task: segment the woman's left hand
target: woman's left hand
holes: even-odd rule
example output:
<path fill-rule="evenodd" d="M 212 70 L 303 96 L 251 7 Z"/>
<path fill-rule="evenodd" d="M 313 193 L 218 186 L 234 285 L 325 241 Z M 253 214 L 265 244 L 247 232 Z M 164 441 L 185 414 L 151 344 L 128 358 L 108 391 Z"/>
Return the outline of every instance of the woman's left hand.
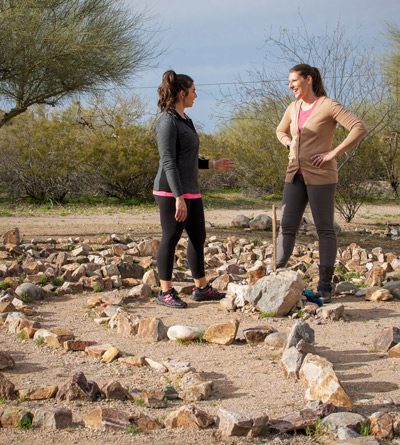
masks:
<path fill-rule="evenodd" d="M 333 149 L 332 151 L 322 153 L 314 155 L 311 157 L 312 163 L 312 165 L 319 168 L 320 167 L 326 162 L 330 161 L 336 157 L 336 154 Z"/>
<path fill-rule="evenodd" d="M 222 159 L 215 160 L 214 163 L 214 169 L 217 170 L 224 171 L 231 170 L 234 166 L 234 160 L 230 158 L 220 158 Z"/>

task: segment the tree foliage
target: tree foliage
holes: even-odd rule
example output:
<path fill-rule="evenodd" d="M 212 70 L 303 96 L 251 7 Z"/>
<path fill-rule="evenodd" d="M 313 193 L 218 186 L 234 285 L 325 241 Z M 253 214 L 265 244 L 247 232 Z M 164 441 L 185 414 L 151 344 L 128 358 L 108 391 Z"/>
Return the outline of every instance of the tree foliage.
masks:
<path fill-rule="evenodd" d="M 0 116 L 0 127 L 35 104 L 46 104 L 55 105 L 62 99 L 75 93 L 84 93 L 91 92 L 112 83 L 121 84 L 130 76 L 148 65 L 155 54 L 155 44 L 152 33 L 147 31 L 144 26 L 147 20 L 143 13 L 132 14 L 125 10 L 121 0 L 0 0 L 0 98 L 3 102 L 5 111 Z"/>

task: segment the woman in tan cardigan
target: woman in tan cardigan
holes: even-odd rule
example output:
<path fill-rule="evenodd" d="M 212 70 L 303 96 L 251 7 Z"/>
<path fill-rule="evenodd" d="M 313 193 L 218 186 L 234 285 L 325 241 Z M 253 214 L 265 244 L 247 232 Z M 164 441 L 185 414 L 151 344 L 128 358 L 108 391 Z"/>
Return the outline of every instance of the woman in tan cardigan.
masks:
<path fill-rule="evenodd" d="M 324 304 L 331 301 L 332 288 L 331 283 L 337 251 L 337 243 L 334 228 L 334 195 L 338 178 L 336 158 L 361 141 L 368 132 L 362 121 L 336 101 L 327 97 L 319 70 L 306 64 L 299 64 L 289 70 L 289 87 L 297 100 L 288 106 L 276 132 L 279 141 L 289 149 L 289 161 L 286 174 L 282 207 L 281 224 L 278 238 L 277 267 L 285 267 L 292 253 L 297 232 L 307 203 L 309 203 L 319 238 L 319 254 L 320 259 L 319 272 L 318 295 Z M 332 150 L 332 144 L 337 123 L 346 128 L 349 132 L 346 138 Z"/>

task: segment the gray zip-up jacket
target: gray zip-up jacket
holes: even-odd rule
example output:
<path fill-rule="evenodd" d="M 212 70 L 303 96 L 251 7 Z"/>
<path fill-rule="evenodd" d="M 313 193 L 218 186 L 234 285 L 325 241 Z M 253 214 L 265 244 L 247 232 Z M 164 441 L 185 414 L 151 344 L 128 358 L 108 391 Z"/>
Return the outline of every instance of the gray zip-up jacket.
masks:
<path fill-rule="evenodd" d="M 198 176 L 198 168 L 206 169 L 210 167 L 207 159 L 199 158 L 199 138 L 192 122 L 186 115 L 185 119 L 180 116 L 175 110 L 169 110 L 161 113 L 156 126 L 156 134 L 158 149 L 160 156 L 159 168 L 154 183 L 154 190 L 172 192 L 175 197 L 179 196 L 186 193 L 195 194 L 199 193 Z"/>

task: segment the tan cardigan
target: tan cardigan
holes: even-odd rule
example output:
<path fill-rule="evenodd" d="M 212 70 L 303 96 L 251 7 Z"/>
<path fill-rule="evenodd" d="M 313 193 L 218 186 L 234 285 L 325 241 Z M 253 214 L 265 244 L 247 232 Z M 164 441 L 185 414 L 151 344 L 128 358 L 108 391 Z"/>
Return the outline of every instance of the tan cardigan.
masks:
<path fill-rule="evenodd" d="M 345 151 L 353 147 L 365 137 L 367 130 L 363 121 L 347 110 L 338 102 L 322 95 L 311 114 L 304 124 L 300 135 L 298 127 L 298 119 L 302 100 L 292 102 L 288 107 L 276 131 L 279 141 L 286 146 L 290 146 L 289 155 L 289 161 L 286 173 L 285 182 L 293 182 L 294 174 L 301 168 L 305 183 L 312 185 L 319 185 L 336 183 L 338 179 L 337 164 L 336 159 L 326 162 L 319 168 L 312 165 L 311 156 L 332 150 L 332 144 L 337 122 L 350 132 L 341 144 Z"/>

